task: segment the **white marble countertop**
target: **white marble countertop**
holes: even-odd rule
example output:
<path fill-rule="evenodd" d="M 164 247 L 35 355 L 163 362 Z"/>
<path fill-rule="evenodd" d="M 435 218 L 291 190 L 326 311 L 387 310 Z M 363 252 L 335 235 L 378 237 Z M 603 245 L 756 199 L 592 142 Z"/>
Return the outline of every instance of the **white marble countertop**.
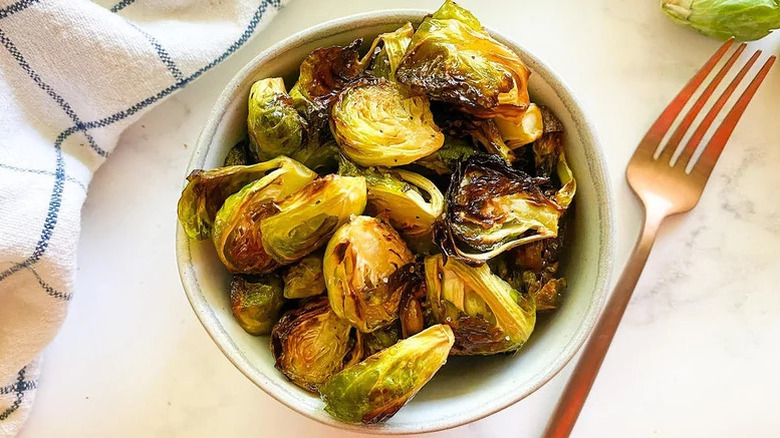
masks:
<path fill-rule="evenodd" d="M 391 0 L 333 1 L 293 0 L 263 32 L 227 61 L 150 112 L 125 133 L 117 149 L 93 180 L 84 210 L 76 292 L 67 321 L 46 354 L 36 404 L 20 437 L 69 437 L 358 436 L 321 425 L 291 411 L 251 384 L 217 349 L 195 317 L 180 286 L 174 255 L 175 206 L 191 149 L 210 108 L 223 86 L 244 63 L 274 42 L 321 21 L 370 10 L 403 7 L 435 9 L 440 0 Z M 775 68 L 755 98 L 734 135 L 697 209 L 665 226 L 573 437 L 652 437 L 777 436 L 780 426 L 780 354 L 777 347 L 780 336 L 780 201 L 780 124 L 777 120 L 780 72 Z M 640 209 L 622 178 L 626 163 L 648 125 L 719 44 L 673 24 L 660 14 L 657 1 L 563 1 L 463 1 L 484 23 L 521 43 L 553 67 L 575 91 L 597 128 L 609 166 L 618 210 L 617 270 L 623 265 L 638 230 Z M 491 417 L 457 429 L 433 434 L 437 437 L 509 436 L 539 436 L 572 366 L 530 397 Z M 780 39 L 771 37 L 756 45 L 777 54 Z"/>

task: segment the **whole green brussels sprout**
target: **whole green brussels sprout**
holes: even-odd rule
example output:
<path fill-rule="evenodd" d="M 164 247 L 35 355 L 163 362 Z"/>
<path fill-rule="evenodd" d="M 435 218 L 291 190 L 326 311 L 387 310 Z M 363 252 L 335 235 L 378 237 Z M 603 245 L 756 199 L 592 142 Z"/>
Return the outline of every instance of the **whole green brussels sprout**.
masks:
<path fill-rule="evenodd" d="M 233 315 L 244 330 L 248 333 L 256 336 L 269 334 L 273 326 L 279 318 L 284 301 L 282 293 L 282 280 L 276 275 L 251 276 L 241 275 L 234 275 L 230 287 L 230 304 Z"/>
<path fill-rule="evenodd" d="M 305 301 L 300 308 L 286 312 L 273 328 L 271 335 L 271 349 L 276 361 L 275 366 L 293 383 L 306 390 L 316 393 L 319 387 L 344 367 L 359 362 L 362 357 L 362 344 L 359 336 L 352 336 L 353 329 L 347 322 L 336 316 L 330 308 L 327 297 L 321 296 Z"/>
<path fill-rule="evenodd" d="M 451 327 L 455 336 L 455 342 L 451 353 L 455 355 L 484 355 L 517 350 L 527 341 L 533 331 L 536 319 L 534 301 L 523 296 L 506 282 L 491 272 L 488 266 L 484 264 L 478 267 L 471 267 L 453 258 L 446 259 L 440 254 L 425 258 L 425 272 L 428 303 L 436 320 Z"/>
<path fill-rule="evenodd" d="M 414 260 L 414 256 L 396 231 L 388 224 L 375 218 L 366 216 L 357 216 L 337 230 L 327 245 L 323 260 L 323 268 L 330 304 L 336 314 L 347 321 L 362 332 L 371 332 L 394 321 L 398 318 L 399 305 L 402 293 L 408 282 L 408 275 L 403 267 Z"/>
<path fill-rule="evenodd" d="M 331 111 L 330 124 L 331 130 L 342 151 L 349 159 L 362 166 L 386 166 L 390 167 L 406 165 L 434 152 L 442 146 L 445 137 L 434 123 L 428 100 L 424 94 L 412 91 L 407 87 L 385 79 L 368 77 L 354 82 L 344 88 L 338 96 Z"/>
<path fill-rule="evenodd" d="M 303 147 L 306 141 L 306 122 L 299 114 L 293 105 L 293 101 L 287 93 L 284 82 L 282 78 L 267 78 L 255 82 L 251 88 L 248 103 L 248 116 L 247 120 L 249 137 L 257 155 L 262 161 L 281 155 L 292 155 Z"/>
<path fill-rule="evenodd" d="M 419 392 L 419 391 L 445 363 L 454 341 L 452 330 L 448 326 L 439 324 L 401 341 L 369 357 L 357 364 L 347 367 L 335 375 L 318 389 L 325 404 L 325 410 L 334 417 L 342 421 L 352 423 L 375 423 L 385 421 L 391 417 Z"/>
<path fill-rule="evenodd" d="M 310 183 L 316 178 L 316 174 L 297 162 L 283 155 L 258 165 L 264 165 L 269 172 L 259 179 L 249 184 L 226 200 L 216 215 L 213 230 L 213 239 L 218 256 L 229 271 L 237 273 L 250 273 L 255 274 L 268 273 L 279 265 L 264 248 L 261 237 L 261 222 L 277 211 L 275 204 Z"/>
<path fill-rule="evenodd" d="M 362 214 L 366 205 L 366 183 L 363 177 L 348 177 L 331 174 L 313 181 L 274 205 L 277 212 L 261 220 L 260 227 L 263 249 L 280 264 L 289 264 L 300 259 L 324 245 L 337 229 L 349 220 L 350 216 Z"/>
<path fill-rule="evenodd" d="M 775 0 L 662 0 L 661 4 L 663 12 L 674 21 L 680 24 L 688 26 L 707 36 L 718 39 L 725 40 L 732 36 L 741 41 L 748 41 L 760 39 L 767 35 L 772 31 L 780 27 L 780 4 Z"/>

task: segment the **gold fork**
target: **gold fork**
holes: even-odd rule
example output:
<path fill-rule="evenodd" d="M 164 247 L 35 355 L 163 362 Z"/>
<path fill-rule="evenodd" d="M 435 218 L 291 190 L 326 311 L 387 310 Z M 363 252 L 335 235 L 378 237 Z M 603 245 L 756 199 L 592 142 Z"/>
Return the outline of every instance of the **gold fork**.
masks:
<path fill-rule="evenodd" d="M 645 214 L 642 232 L 617 284 L 597 322 L 592 335 L 583 348 L 582 354 L 543 435 L 547 438 L 564 438 L 569 436 L 592 386 L 644 267 L 661 224 L 667 216 L 690 211 L 698 202 L 715 165 L 745 109 L 775 61 L 775 56 L 769 57 L 728 113 L 705 146 L 698 160 L 693 160 L 694 154 L 720 111 L 761 54 L 760 50 L 755 52 L 725 89 L 693 133 L 676 160 L 674 156 L 681 141 L 708 100 L 746 47 L 745 43 L 740 44 L 696 100 L 663 147 L 661 142 L 687 103 L 733 44 L 733 37 L 723 45 L 694 76 L 667 107 L 650 128 L 639 144 L 627 168 L 626 177 L 629 185 L 643 204 Z"/>

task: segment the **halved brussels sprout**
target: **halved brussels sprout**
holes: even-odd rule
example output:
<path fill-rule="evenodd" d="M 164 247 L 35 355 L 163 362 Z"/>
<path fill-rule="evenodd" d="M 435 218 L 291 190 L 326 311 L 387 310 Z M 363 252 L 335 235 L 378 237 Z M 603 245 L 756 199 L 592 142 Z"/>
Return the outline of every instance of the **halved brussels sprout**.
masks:
<path fill-rule="evenodd" d="M 242 328 L 248 333 L 256 336 L 269 334 L 273 326 L 279 318 L 284 301 L 282 293 L 283 282 L 277 275 L 254 276 L 234 275 L 230 287 L 230 301 L 232 313 Z"/>
<path fill-rule="evenodd" d="M 458 162 L 467 160 L 471 156 L 478 152 L 471 143 L 465 139 L 446 136 L 442 147 L 432 154 L 417 160 L 412 164 L 421 166 L 439 175 L 450 175 L 456 170 Z"/>
<path fill-rule="evenodd" d="M 284 275 L 284 297 L 288 299 L 295 299 L 306 298 L 322 294 L 326 289 L 322 265 L 323 259 L 321 254 L 314 254 L 305 257 L 295 264 L 291 265 Z"/>
<path fill-rule="evenodd" d="M 293 101 L 287 93 L 284 82 L 282 78 L 268 78 L 257 81 L 252 85 L 248 102 L 248 131 L 251 142 L 259 159 L 266 160 L 281 155 L 286 155 L 290 156 L 302 148 L 306 140 L 306 122 L 298 113 L 293 105 Z"/>
<path fill-rule="evenodd" d="M 362 346 L 359 336 L 351 336 L 352 327 L 345 321 L 337 317 L 330 308 L 327 298 L 322 296 L 307 301 L 299 308 L 286 312 L 273 328 L 271 335 L 271 349 L 276 361 L 275 365 L 291 382 L 308 391 L 316 392 L 320 386 L 345 367 L 358 362 L 362 357 Z"/>
<path fill-rule="evenodd" d="M 500 117 L 520 123 L 523 114 L 529 103 L 527 85 L 530 72 L 516 53 L 492 38 L 473 15 L 450 0 L 447 0 L 442 7 L 431 16 L 425 18 L 415 33 L 407 51 L 396 72 L 396 76 L 399 81 L 422 91 L 432 99 L 444 101 L 460 107 L 465 111 L 483 118 Z"/>
<path fill-rule="evenodd" d="M 451 257 L 445 261 L 444 256 L 439 254 L 425 258 L 425 269 L 427 296 L 433 314 L 438 322 L 449 325 L 453 330 L 456 339 L 451 354 L 458 355 L 485 355 L 516 350 L 520 348 L 530 336 L 535 326 L 535 310 L 533 300 L 527 299 L 503 280 L 491 272 L 488 266 L 484 264 L 478 267 L 471 267 Z"/>
<path fill-rule="evenodd" d="M 395 170 L 371 167 L 362 169 L 346 160 L 341 160 L 339 173 L 365 177 L 367 186 L 367 201 L 366 214 L 373 216 L 381 216 L 387 219 L 393 227 L 401 233 L 407 243 L 418 252 L 428 252 L 434 247 L 432 239 L 433 225 L 444 211 L 444 197 L 434 183 L 420 175 L 409 171 L 399 169 Z"/>
<path fill-rule="evenodd" d="M 374 41 L 366 56 L 372 56 L 377 49 L 381 46 L 381 50 L 377 53 L 369 70 L 369 72 L 375 76 L 385 78 L 391 80 L 395 80 L 395 72 L 408 47 L 415 30 L 410 23 L 406 24 L 393 32 L 380 34 Z"/>
<path fill-rule="evenodd" d="M 249 145 L 247 139 L 243 139 L 235 144 L 228 152 L 223 162 L 223 167 L 239 165 L 248 165 L 257 161 L 250 157 L 249 150 Z"/>
<path fill-rule="evenodd" d="M 349 85 L 339 94 L 331 111 L 330 125 L 332 133 L 345 155 L 362 166 L 386 166 L 390 167 L 406 165 L 439 149 L 443 144 L 444 136 L 434 123 L 428 100 L 423 94 L 412 91 L 403 85 L 380 78 L 364 78 Z"/>
<path fill-rule="evenodd" d="M 526 110 L 522 117 L 520 123 L 499 118 L 494 119 L 494 120 L 503 140 L 508 147 L 513 150 L 535 141 L 541 137 L 543 133 L 543 118 L 539 107 L 535 104 L 531 103 Z"/>
<path fill-rule="evenodd" d="M 338 316 L 348 321 L 361 332 L 371 332 L 396 320 L 402 293 L 408 282 L 408 271 L 403 268 L 414 260 L 414 256 L 396 231 L 388 224 L 375 218 L 364 216 L 356 216 L 336 231 L 326 247 L 323 263 L 324 275 L 331 307 Z"/>
<path fill-rule="evenodd" d="M 232 166 L 218 168 L 206 171 L 198 169 L 192 171 L 187 178 L 188 184 L 184 189 L 178 203 L 178 217 L 187 235 L 194 239 L 205 239 L 210 237 L 216 214 L 227 198 L 238 191 L 251 182 L 261 178 L 270 172 L 279 169 L 280 161 L 272 160 L 248 166 Z"/>
<path fill-rule="evenodd" d="M 437 224 L 436 239 L 444 253 L 473 264 L 480 264 L 511 248 L 538 240 L 557 236 L 559 219 L 565 210 L 543 194 L 539 186 L 548 180 L 532 178 L 523 172 L 508 166 L 498 157 L 486 155 L 474 155 L 454 173 L 447 194 L 447 207 L 443 220 Z"/>
<path fill-rule="evenodd" d="M 558 205 L 564 208 L 568 208 L 576 192 L 576 181 L 566 160 L 563 147 L 564 137 L 563 123 L 546 107 L 539 107 L 544 121 L 544 133 L 533 145 L 536 171 L 539 176 L 551 177 L 554 171 L 558 177 L 561 187 L 553 198 Z"/>
<path fill-rule="evenodd" d="M 447 325 L 435 325 L 417 334 L 371 356 L 359 363 L 344 369 L 319 388 L 327 413 L 340 420 L 351 423 L 375 423 L 385 421 L 391 417 L 410 400 L 427 383 L 446 361 L 454 340 L 452 331 Z"/>
<path fill-rule="evenodd" d="M 292 155 L 292 157 L 305 165 L 312 170 L 321 174 L 333 173 L 337 170 L 340 156 L 340 150 L 335 140 L 331 139 L 321 144 L 316 141 L 311 141 L 301 149 Z"/>
<path fill-rule="evenodd" d="M 316 178 L 316 174 L 297 162 L 285 156 L 281 156 L 256 166 L 264 165 L 267 170 L 266 174 L 227 199 L 216 215 L 212 235 L 219 258 L 230 272 L 259 274 L 267 273 L 279 266 L 265 249 L 262 240 L 262 221 L 277 212 L 276 203 L 312 182 Z"/>
<path fill-rule="evenodd" d="M 366 183 L 363 177 L 348 177 L 336 175 L 328 175 L 315 180 L 281 201 L 274 204 L 278 212 L 262 220 L 260 226 L 263 248 L 280 264 L 288 264 L 300 259 L 326 244 L 331 235 L 353 215 L 360 215 L 366 207 Z"/>
<path fill-rule="evenodd" d="M 369 333 L 362 333 L 364 357 L 368 357 L 397 343 L 401 338 L 401 328 L 399 323 L 396 322 Z"/>

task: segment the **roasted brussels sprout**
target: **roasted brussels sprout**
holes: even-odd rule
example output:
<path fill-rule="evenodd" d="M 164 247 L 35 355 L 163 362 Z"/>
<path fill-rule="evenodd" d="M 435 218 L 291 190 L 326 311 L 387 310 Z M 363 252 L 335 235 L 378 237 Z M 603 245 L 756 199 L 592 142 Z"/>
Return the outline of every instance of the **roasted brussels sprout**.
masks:
<path fill-rule="evenodd" d="M 413 164 L 427 169 L 439 175 L 450 175 L 456 170 L 458 161 L 466 161 L 469 157 L 477 153 L 477 151 L 470 142 L 464 139 L 446 136 L 442 147 L 432 154 L 417 160 Z"/>
<path fill-rule="evenodd" d="M 447 325 L 435 325 L 376 354 L 355 365 L 348 367 L 336 374 L 326 383 L 319 388 L 327 412 L 339 420 L 351 423 L 375 423 L 384 421 L 391 417 L 402 407 L 427 383 L 446 361 L 453 343 L 453 332 Z"/>
<path fill-rule="evenodd" d="M 551 177 L 555 171 L 561 187 L 554 196 L 554 200 L 560 207 L 567 208 L 570 204 L 576 192 L 576 181 L 565 157 L 563 146 L 564 136 L 563 125 L 557 117 L 546 107 L 540 107 L 541 112 L 544 122 L 544 133 L 533 145 L 536 172 L 538 176 Z"/>
<path fill-rule="evenodd" d="M 358 39 L 346 46 L 334 46 L 316 49 L 302 61 L 298 81 L 295 87 L 293 98 L 304 99 L 327 107 L 330 102 L 341 90 L 345 86 L 363 72 L 366 66 L 364 62 L 361 62 L 360 55 L 358 50 L 362 43 L 362 39 Z"/>
<path fill-rule="evenodd" d="M 364 78 L 349 85 L 338 95 L 331 112 L 330 125 L 332 133 L 345 155 L 358 164 L 365 166 L 403 166 L 434 152 L 442 146 L 445 137 L 434 123 L 428 100 L 425 95 L 412 91 L 403 85 L 380 78 Z"/>
<path fill-rule="evenodd" d="M 282 293 L 282 281 L 277 275 L 250 276 L 240 275 L 234 275 L 230 287 L 230 301 L 232 313 L 244 330 L 248 333 L 256 336 L 269 334 L 273 326 L 279 318 L 284 301 Z"/>
<path fill-rule="evenodd" d="M 450 353 L 457 355 L 485 355 L 516 350 L 520 348 L 530 336 L 535 326 L 535 310 L 533 300 L 526 298 L 499 277 L 491 273 L 489 267 L 484 264 L 478 267 L 470 267 L 453 258 L 446 259 L 439 254 L 425 258 L 425 272 L 428 303 L 437 321 L 451 326 L 455 335 L 455 343 Z"/>
<path fill-rule="evenodd" d="M 531 103 L 525 111 L 520 122 L 520 123 L 499 118 L 494 119 L 495 122 L 502 139 L 509 148 L 514 150 L 522 146 L 533 142 L 540 138 L 543 133 L 543 118 L 539 107 L 535 104 Z"/>
<path fill-rule="evenodd" d="M 397 343 L 401 338 L 401 328 L 399 323 L 396 322 L 369 333 L 362 333 L 364 357 L 368 357 Z"/>
<path fill-rule="evenodd" d="M 452 137 L 462 139 L 469 136 L 474 144 L 481 145 L 487 152 L 497 155 L 510 165 L 516 160 L 515 155 L 511 148 L 506 144 L 496 123 L 496 119 L 482 119 L 458 110 L 449 105 L 445 105 L 438 103 L 432 106 L 436 111 L 436 122 L 441 128 L 444 133 Z"/>
<path fill-rule="evenodd" d="M 373 55 L 378 50 L 379 50 L 369 70 L 369 72 L 375 76 L 391 80 L 395 80 L 395 72 L 403 57 L 414 33 L 414 29 L 410 22 L 393 32 L 381 34 L 375 39 L 369 51 L 367 56 Z"/>
<path fill-rule="evenodd" d="M 365 176 L 367 187 L 367 200 L 366 215 L 385 217 L 394 228 L 400 232 L 409 246 L 419 252 L 429 252 L 433 247 L 432 235 L 434 223 L 442 214 L 444 207 L 444 197 L 434 183 L 420 175 L 406 170 L 393 170 L 373 167 L 361 169 L 346 160 L 342 160 L 339 172 L 346 175 Z"/>
<path fill-rule="evenodd" d="M 331 139 L 321 144 L 315 141 L 310 142 L 300 150 L 293 154 L 292 157 L 305 165 L 312 170 L 321 174 L 326 174 L 335 172 L 338 167 L 340 154 L 340 150 L 334 139 Z"/>
<path fill-rule="evenodd" d="M 399 310 L 399 317 L 401 328 L 403 338 L 407 338 L 421 332 L 426 326 L 430 326 L 434 321 L 429 308 L 427 305 L 423 265 L 422 263 L 418 263 L 413 272 L 414 276 L 410 278 L 409 286 L 404 289 L 401 299 Z"/>
<path fill-rule="evenodd" d="M 248 104 L 248 131 L 251 143 L 259 159 L 266 160 L 281 155 L 286 155 L 290 156 L 302 148 L 306 140 L 306 122 L 297 112 L 290 97 L 287 92 L 282 78 L 267 78 L 255 82 L 251 88 Z"/>
<path fill-rule="evenodd" d="M 188 184 L 184 189 L 178 203 L 178 216 L 183 228 L 188 236 L 195 239 L 205 239 L 210 237 L 216 214 L 227 198 L 238 191 L 251 182 L 261 178 L 268 173 L 278 169 L 279 161 L 271 160 L 272 161 L 246 166 L 234 166 L 218 168 L 206 171 L 202 170 L 193 170 L 187 178 Z"/>
<path fill-rule="evenodd" d="M 398 316 L 399 305 L 403 289 L 408 285 L 408 270 L 403 268 L 414 260 L 414 256 L 396 231 L 388 224 L 375 218 L 364 216 L 356 216 L 336 231 L 326 247 L 323 263 L 324 274 L 330 302 L 334 312 L 362 332 L 371 332 L 394 321 Z"/>
<path fill-rule="evenodd" d="M 278 265 L 265 249 L 262 240 L 262 222 L 277 212 L 276 203 L 315 180 L 316 174 L 297 162 L 285 156 L 281 156 L 255 166 L 265 166 L 267 173 L 259 179 L 247 185 L 237 193 L 227 199 L 216 215 L 212 236 L 219 258 L 230 272 L 258 274 L 271 272 Z"/>
<path fill-rule="evenodd" d="M 257 162 L 251 156 L 249 152 L 249 145 L 247 139 L 244 139 L 240 141 L 229 150 L 223 162 L 223 167 L 239 165 L 248 165 Z"/>
<path fill-rule="evenodd" d="M 323 259 L 321 254 L 313 254 L 303 258 L 295 264 L 291 265 L 284 275 L 284 297 L 288 299 L 293 299 L 306 298 L 322 294 L 326 289 L 322 266 Z"/>
<path fill-rule="evenodd" d="M 557 236 L 559 219 L 566 209 L 546 197 L 538 187 L 547 180 L 532 178 L 525 173 L 508 166 L 498 157 L 487 155 L 474 155 L 453 174 L 447 196 L 447 207 L 443 220 L 437 223 L 436 240 L 445 254 L 473 264 L 480 264 L 511 248 L 538 240 Z"/>
<path fill-rule="evenodd" d="M 291 381 L 303 389 L 314 392 L 324 383 L 344 367 L 359 362 L 362 357 L 362 346 L 359 336 L 352 336 L 353 329 L 347 322 L 337 317 L 330 308 L 327 298 L 322 296 L 307 301 L 299 308 L 286 312 L 273 328 L 271 335 L 271 349 L 276 361 L 275 366 Z"/>
<path fill-rule="evenodd" d="M 280 264 L 288 264 L 300 259 L 326 244 L 331 235 L 353 215 L 360 215 L 366 207 L 366 183 L 363 177 L 348 177 L 336 175 L 328 175 L 315 180 L 273 206 L 278 211 L 260 222 L 263 249 Z"/>
<path fill-rule="evenodd" d="M 483 118 L 499 117 L 520 123 L 529 101 L 527 84 L 530 73 L 516 53 L 492 38 L 473 15 L 450 0 L 447 0 L 442 7 L 431 16 L 425 18 L 413 36 L 409 47 L 396 72 L 396 77 L 400 82 L 422 91 L 433 100 L 440 100 L 458 106 L 467 112 Z"/>

